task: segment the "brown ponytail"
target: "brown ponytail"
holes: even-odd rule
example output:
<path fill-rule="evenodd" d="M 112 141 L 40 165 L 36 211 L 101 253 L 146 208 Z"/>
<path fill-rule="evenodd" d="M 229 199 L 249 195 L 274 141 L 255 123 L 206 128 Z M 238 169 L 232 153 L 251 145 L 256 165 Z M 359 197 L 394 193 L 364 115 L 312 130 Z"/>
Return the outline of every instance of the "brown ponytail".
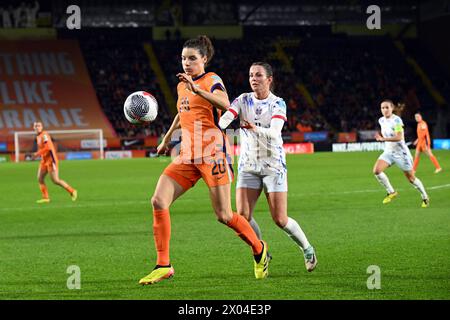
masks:
<path fill-rule="evenodd" d="M 389 99 L 383 99 L 381 103 L 385 102 L 390 103 L 393 107 L 393 113 L 397 115 L 397 116 L 401 116 L 401 115 L 405 108 L 405 103 L 400 103 L 400 102 L 396 104 L 391 100 Z"/>
<path fill-rule="evenodd" d="M 183 48 L 192 48 L 197 49 L 202 57 L 206 56 L 207 60 L 206 65 L 208 65 L 214 55 L 214 48 L 210 39 L 205 35 L 200 35 L 195 38 L 191 39 L 188 40 L 184 43 Z"/>
<path fill-rule="evenodd" d="M 396 103 L 398 104 L 394 105 L 394 109 L 393 111 L 397 116 L 401 116 L 403 111 L 404 111 L 405 107 L 405 104 L 403 103 Z"/>

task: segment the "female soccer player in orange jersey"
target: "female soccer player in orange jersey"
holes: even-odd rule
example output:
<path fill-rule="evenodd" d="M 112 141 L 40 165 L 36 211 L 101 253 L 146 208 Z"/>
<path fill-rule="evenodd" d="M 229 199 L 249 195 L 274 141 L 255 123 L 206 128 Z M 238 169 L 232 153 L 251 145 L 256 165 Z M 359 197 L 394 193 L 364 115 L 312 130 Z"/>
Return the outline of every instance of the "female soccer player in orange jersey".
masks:
<path fill-rule="evenodd" d="M 70 194 L 73 201 L 77 200 L 77 190 L 73 189 L 68 183 L 59 178 L 58 169 L 58 161 L 57 154 L 50 136 L 47 132 L 43 130 L 43 126 L 41 122 L 35 122 L 33 126 L 36 133 L 36 138 L 38 147 L 38 151 L 33 154 L 33 158 L 40 156 L 41 160 L 38 172 L 38 179 L 42 195 L 42 199 L 35 201 L 38 203 L 49 203 L 50 201 L 46 184 L 45 183 L 45 178 L 48 172 L 49 173 L 53 183 L 62 187 Z"/>
<path fill-rule="evenodd" d="M 415 119 L 417 123 L 417 134 L 418 138 L 415 140 L 414 145 L 416 145 L 416 150 L 414 159 L 413 170 L 416 171 L 419 163 L 420 158 L 420 154 L 423 152 L 427 154 L 434 165 L 436 169 L 434 173 L 439 173 L 442 169 L 438 161 L 431 151 L 431 141 L 427 123 L 423 119 L 421 113 L 415 113 Z"/>
<path fill-rule="evenodd" d="M 181 54 L 181 61 L 184 73 L 176 74 L 180 82 L 177 87 L 178 98 L 177 103 L 178 113 L 160 145 L 157 149 L 159 154 L 165 152 L 176 129 L 181 128 L 181 149 L 180 154 L 164 171 L 160 177 L 151 200 L 153 211 L 153 224 L 154 238 L 157 254 L 156 266 L 151 273 L 138 282 L 143 285 L 152 284 L 171 277 L 174 273 L 169 256 L 169 245 L 171 233 L 171 226 L 169 208 L 172 203 L 194 185 L 201 177 L 208 186 L 212 205 L 218 220 L 236 232 L 238 236 L 248 244 L 252 249 L 254 257 L 254 272 L 257 279 L 267 277 L 269 260 L 267 244 L 259 239 L 248 222 L 245 218 L 233 212 L 231 207 L 230 184 L 233 178 L 232 168 L 227 159 L 225 136 L 219 128 L 218 123 L 221 111 L 226 111 L 230 104 L 224 85 L 220 77 L 212 72 L 205 72 L 205 68 L 211 60 L 214 53 L 214 49 L 209 38 L 204 35 L 184 42 Z"/>

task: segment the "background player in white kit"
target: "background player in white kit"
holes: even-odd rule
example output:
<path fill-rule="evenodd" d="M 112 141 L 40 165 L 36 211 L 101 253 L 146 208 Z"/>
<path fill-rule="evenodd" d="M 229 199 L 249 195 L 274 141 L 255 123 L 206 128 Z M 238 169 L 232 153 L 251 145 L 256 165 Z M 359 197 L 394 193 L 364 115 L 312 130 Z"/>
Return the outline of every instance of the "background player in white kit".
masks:
<path fill-rule="evenodd" d="M 271 92 L 273 81 L 273 73 L 270 65 L 263 62 L 256 62 L 251 65 L 249 73 L 249 81 L 253 92 L 244 93 L 234 100 L 227 112 L 220 118 L 219 125 L 224 130 L 238 115 L 241 121 L 240 140 L 241 150 L 238 167 L 238 179 L 236 189 L 237 212 L 246 218 L 261 240 L 261 231 L 253 216 L 253 211 L 260 194 L 263 188 L 266 195 L 273 221 L 291 237 L 303 251 L 307 271 L 312 271 L 316 267 L 317 261 L 314 249 L 310 244 L 298 223 L 287 215 L 287 171 L 285 155 L 281 133 L 286 117 L 286 105 L 283 99 L 276 96 Z"/>
<path fill-rule="evenodd" d="M 376 133 L 376 141 L 385 141 L 385 149 L 376 162 L 373 169 L 376 178 L 386 190 L 388 194 L 383 200 L 383 204 L 391 202 L 398 194 L 394 189 L 384 171 L 388 167 L 395 163 L 404 173 L 409 182 L 421 193 L 422 198 L 422 202 L 421 206 L 425 208 L 429 206 L 429 198 L 422 183 L 415 175 L 413 169 L 413 160 L 410 152 L 405 142 L 404 137 L 403 123 L 401 118 L 393 113 L 395 108 L 394 103 L 390 100 L 383 100 L 381 104 L 381 111 L 383 115 L 378 121 L 381 127 L 381 135 Z"/>

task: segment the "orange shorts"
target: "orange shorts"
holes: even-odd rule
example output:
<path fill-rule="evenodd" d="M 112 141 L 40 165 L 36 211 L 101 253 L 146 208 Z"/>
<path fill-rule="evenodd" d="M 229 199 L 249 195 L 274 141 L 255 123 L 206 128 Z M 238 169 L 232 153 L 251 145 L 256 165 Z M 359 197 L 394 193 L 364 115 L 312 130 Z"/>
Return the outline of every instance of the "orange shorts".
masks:
<path fill-rule="evenodd" d="M 201 177 L 209 187 L 213 187 L 230 184 L 233 180 L 234 176 L 232 165 L 228 163 L 228 162 L 224 156 L 208 159 L 202 159 L 201 163 L 194 163 L 194 159 L 191 163 L 183 163 L 179 157 L 174 160 L 164 171 L 163 173 L 173 179 L 186 190 L 194 186 Z"/>
<path fill-rule="evenodd" d="M 424 142 L 419 142 L 416 147 L 416 151 L 423 152 L 428 150 L 429 149 L 429 145 L 425 142 L 427 141 L 422 141 Z"/>
<path fill-rule="evenodd" d="M 40 165 L 40 167 L 39 168 L 41 172 L 54 172 L 58 171 L 58 164 L 52 161 L 48 161 L 42 162 L 41 160 Z"/>

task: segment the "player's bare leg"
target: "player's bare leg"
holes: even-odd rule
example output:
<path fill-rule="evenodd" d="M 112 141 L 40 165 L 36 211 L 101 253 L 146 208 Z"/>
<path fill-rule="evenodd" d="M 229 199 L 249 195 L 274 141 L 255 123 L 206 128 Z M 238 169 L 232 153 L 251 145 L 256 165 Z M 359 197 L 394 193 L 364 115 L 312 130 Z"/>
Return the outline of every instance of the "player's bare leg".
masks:
<path fill-rule="evenodd" d="M 262 234 L 259 226 L 253 216 L 254 209 L 257 201 L 261 193 L 262 189 L 238 188 L 236 191 L 236 201 L 237 213 L 245 217 L 255 232 L 259 239 L 262 239 Z"/>
<path fill-rule="evenodd" d="M 387 196 L 383 199 L 383 204 L 385 204 L 391 202 L 398 194 L 394 189 L 391 184 L 387 176 L 383 171 L 391 165 L 384 160 L 378 159 L 375 164 L 373 170 L 375 177 L 381 185 L 385 188 L 387 192 Z"/>
<path fill-rule="evenodd" d="M 405 171 L 404 173 L 409 182 L 420 192 L 422 198 L 422 202 L 421 207 L 425 208 L 429 206 L 429 199 L 425 189 L 421 181 L 415 176 L 414 171 Z"/>
<path fill-rule="evenodd" d="M 73 201 L 75 201 L 77 198 L 77 190 L 76 190 L 69 185 L 68 183 L 63 180 L 59 178 L 58 170 L 56 167 L 54 170 L 50 172 L 50 175 L 53 183 L 65 189 L 71 196 Z"/>
<path fill-rule="evenodd" d="M 268 267 L 270 260 L 268 254 L 268 247 L 266 243 L 259 239 L 247 220 L 242 216 L 232 211 L 231 204 L 230 185 L 228 184 L 209 188 L 212 205 L 218 220 L 235 231 L 237 235 L 251 247 L 254 257 L 254 271 L 256 279 L 262 279 L 268 277 Z"/>
<path fill-rule="evenodd" d="M 40 167 L 38 170 L 37 176 L 40 188 L 42 194 L 42 198 L 40 199 L 35 202 L 40 204 L 43 203 L 49 203 L 50 201 L 47 187 L 45 183 L 45 178 L 47 174 L 47 170 Z"/>
<path fill-rule="evenodd" d="M 178 183 L 173 179 L 168 176 L 163 174 L 159 179 L 155 190 L 151 200 L 153 211 L 153 228 L 154 240 L 157 253 L 157 258 L 156 265 L 152 272 L 146 276 L 140 279 L 139 283 L 143 285 L 153 284 L 165 279 L 171 278 L 174 274 L 174 269 L 170 262 L 170 244 L 171 230 L 170 213 L 169 208 L 173 202 L 183 194 L 186 190 Z"/>
<path fill-rule="evenodd" d="M 287 210 L 287 192 L 271 192 L 265 194 L 268 202 L 272 218 L 276 225 L 284 231 L 299 247 L 303 251 L 306 269 L 310 272 L 314 270 L 317 264 L 317 260 L 314 248 L 309 242 L 305 234 L 296 220 L 288 217 Z"/>

